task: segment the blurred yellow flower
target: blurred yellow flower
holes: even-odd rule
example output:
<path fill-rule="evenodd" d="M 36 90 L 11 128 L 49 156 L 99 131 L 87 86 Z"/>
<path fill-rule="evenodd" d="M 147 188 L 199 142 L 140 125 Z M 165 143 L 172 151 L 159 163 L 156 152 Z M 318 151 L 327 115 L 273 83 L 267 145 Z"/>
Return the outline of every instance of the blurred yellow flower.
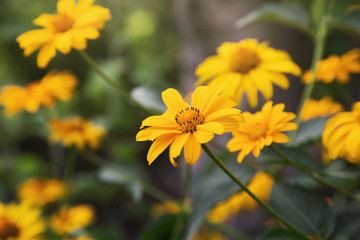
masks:
<path fill-rule="evenodd" d="M 151 209 L 151 215 L 155 217 L 158 217 L 167 214 L 175 214 L 179 213 L 181 208 L 180 207 L 177 203 L 170 201 L 166 201 L 168 202 L 163 202 L 155 204 Z"/>
<path fill-rule="evenodd" d="M 91 224 L 94 220 L 94 212 L 93 208 L 89 205 L 77 205 L 79 206 L 72 207 L 66 206 L 62 207 L 58 213 L 51 215 L 50 220 L 50 224 L 51 228 L 59 234 L 63 235 L 72 233 Z"/>
<path fill-rule="evenodd" d="M 191 239 L 194 240 L 225 240 L 226 238 L 223 234 L 215 230 L 211 229 L 207 227 L 202 227 L 199 232 Z"/>
<path fill-rule="evenodd" d="M 272 107 L 272 101 L 268 101 L 262 108 L 262 110 L 253 114 L 247 112 L 243 113 L 245 121 L 238 129 L 232 132 L 233 136 L 226 145 L 230 152 L 241 150 L 237 158 L 238 162 L 241 163 L 246 155 L 252 151 L 252 153 L 255 157 L 259 156 L 261 150 L 265 146 L 269 146 L 272 142 L 279 143 L 284 143 L 289 141 L 289 139 L 283 132 L 296 129 L 297 127 L 295 123 L 289 122 L 296 117 L 294 113 L 284 112 L 283 111 L 285 107 L 284 104 L 277 104 Z"/>
<path fill-rule="evenodd" d="M 62 101 L 66 101 L 70 100 L 73 94 L 73 91 L 77 84 L 77 78 L 68 71 L 60 71 L 53 70 L 46 75 L 39 81 L 30 83 L 27 87 L 23 87 L 11 85 L 2 87 L 0 93 L 0 105 L 5 106 L 4 113 L 6 116 L 10 116 L 25 110 L 31 113 L 36 113 L 41 106 L 47 107 L 51 107 L 55 104 L 55 100 L 58 99 Z"/>
<path fill-rule="evenodd" d="M 34 24 L 43 28 L 25 32 L 16 39 L 22 49 L 24 49 L 24 55 L 29 56 L 35 51 L 40 48 L 37 58 L 37 63 L 38 67 L 43 68 L 47 66 L 49 62 L 56 54 L 56 50 L 58 50 L 64 54 L 68 54 L 72 48 L 79 50 L 84 50 L 87 46 L 87 39 L 95 39 L 99 37 L 99 30 L 103 29 L 105 25 L 105 21 L 108 21 L 111 17 L 109 9 L 96 5 L 92 5 L 95 0 L 80 0 L 76 5 L 74 0 L 59 0 L 57 3 L 57 14 L 42 14 L 32 22 Z"/>
<path fill-rule="evenodd" d="M 10 204 L 6 205 L 0 202 L 0 240 L 39 240 L 41 234 L 45 231 L 46 227 L 44 222 L 41 218 L 41 213 L 40 209 L 35 208 L 25 203 L 17 204 Z"/>
<path fill-rule="evenodd" d="M 322 136 L 322 143 L 326 150 L 330 159 L 335 159 L 339 157 L 343 157 L 348 161 L 353 163 L 360 164 L 360 102 L 355 102 L 351 112 L 342 112 L 338 113 L 329 119 L 326 124 Z"/>
<path fill-rule="evenodd" d="M 321 117 L 325 117 L 341 111 L 343 110 L 343 106 L 341 104 L 334 101 L 329 97 L 325 97 L 320 100 L 310 99 L 309 99 L 305 102 L 301 111 L 300 116 L 300 117 L 302 121 L 306 121 L 313 118 Z"/>
<path fill-rule="evenodd" d="M 91 122 L 85 120 L 80 117 L 72 117 L 74 118 L 58 119 L 53 119 L 49 121 L 48 125 L 50 129 L 51 133 L 49 140 L 52 142 L 57 142 L 61 141 L 64 145 L 68 147 L 74 145 L 79 149 L 83 149 L 88 144 L 90 148 L 95 149 L 99 147 L 99 142 L 101 137 L 105 134 L 105 130 L 103 127 L 95 125 Z"/>
<path fill-rule="evenodd" d="M 258 103 L 257 91 L 259 90 L 264 96 L 266 100 L 270 100 L 273 95 L 273 83 L 285 89 L 289 88 L 289 82 L 284 73 L 289 73 L 297 76 L 301 74 L 301 70 L 292 60 L 289 54 L 284 51 L 275 49 L 268 47 L 268 42 L 259 43 L 254 39 L 246 39 L 236 43 L 226 42 L 221 45 L 217 50 L 218 55 L 209 57 L 197 67 L 195 74 L 199 77 L 197 84 L 201 84 L 206 83 L 210 86 L 224 86 L 223 94 L 227 94 L 231 96 L 237 104 L 240 104 L 245 91 L 251 107 L 256 107 Z"/>
<path fill-rule="evenodd" d="M 218 204 L 215 208 L 210 211 L 207 216 L 208 220 L 212 222 L 218 223 L 226 221 L 231 215 L 233 215 L 242 210 L 253 210 L 258 206 L 257 202 L 250 197 L 246 192 L 242 191 L 242 192 L 236 194 L 232 196 L 227 200 Z M 255 194 L 259 199 L 265 202 L 269 200 L 271 192 L 272 187 L 274 183 L 274 179 L 266 173 L 262 172 L 257 172 L 252 179 L 248 185 L 249 190 Z"/>
<path fill-rule="evenodd" d="M 356 48 L 351 50 L 342 56 L 332 55 L 327 58 L 320 61 L 317 65 L 317 71 L 316 75 L 315 80 L 320 82 L 329 83 L 335 80 L 341 83 L 345 83 L 349 82 L 350 78 L 350 73 L 360 73 L 360 48 Z M 302 77 L 302 82 L 308 84 L 306 83 L 310 83 L 312 76 L 312 72 L 309 70 L 304 73 Z"/>
<path fill-rule="evenodd" d="M 22 183 L 19 187 L 17 194 L 20 200 L 25 201 L 33 205 L 39 206 L 43 206 L 47 204 L 63 198 L 65 193 L 66 188 L 65 183 L 59 180 L 54 179 L 36 178 L 31 178 Z"/>
<path fill-rule="evenodd" d="M 91 238 L 85 235 L 80 236 L 75 238 L 65 238 L 62 240 L 93 240 L 93 238 Z"/>
<path fill-rule="evenodd" d="M 147 157 L 149 165 L 170 145 L 169 156 L 171 162 L 175 167 L 179 165 L 173 160 L 180 155 L 182 148 L 184 148 L 184 155 L 185 159 L 188 164 L 193 164 L 199 159 L 201 152 L 201 144 L 208 142 L 214 137 L 214 134 L 222 134 L 237 129 L 242 118 L 239 110 L 231 107 L 236 106 L 232 100 L 223 95 L 219 95 L 221 91 L 219 88 L 213 88 L 201 86 L 196 88 L 192 96 L 191 105 L 185 102 L 177 90 L 171 88 L 162 92 L 162 97 L 164 102 L 168 109 L 165 113 L 161 115 L 148 117 L 142 123 L 141 129 L 145 126 L 151 126 L 140 131 L 136 137 L 136 141 L 145 141 L 149 140 L 154 141 L 149 150 Z"/>

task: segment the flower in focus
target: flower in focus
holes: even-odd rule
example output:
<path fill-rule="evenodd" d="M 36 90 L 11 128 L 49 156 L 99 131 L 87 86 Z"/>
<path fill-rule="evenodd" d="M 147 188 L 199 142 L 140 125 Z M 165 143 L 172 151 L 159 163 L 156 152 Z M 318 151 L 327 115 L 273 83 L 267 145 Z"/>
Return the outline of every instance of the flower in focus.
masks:
<path fill-rule="evenodd" d="M 295 113 L 283 112 L 284 108 L 284 104 L 277 104 L 272 107 L 272 101 L 268 101 L 262 108 L 262 110 L 253 114 L 247 112 L 243 113 L 245 121 L 238 129 L 232 132 L 233 136 L 226 145 L 230 152 L 241 150 L 237 158 L 238 162 L 241 163 L 246 155 L 251 152 L 255 157 L 259 156 L 261 150 L 265 146 L 269 146 L 272 142 L 279 143 L 284 143 L 289 141 L 289 139 L 283 132 L 296 129 L 297 127 L 295 123 L 289 122 L 295 118 Z"/>
<path fill-rule="evenodd" d="M 245 91 L 251 107 L 256 107 L 258 104 L 257 91 L 259 90 L 264 96 L 267 101 L 273 97 L 273 83 L 285 89 L 289 88 L 289 82 L 284 73 L 289 73 L 297 76 L 301 74 L 301 70 L 292 60 L 289 54 L 284 51 L 275 49 L 268 47 L 268 42 L 259 43 L 254 39 L 246 39 L 236 43 L 225 42 L 217 50 L 218 55 L 209 57 L 197 67 L 195 74 L 199 77 L 197 84 L 201 84 L 206 83 L 210 86 L 224 86 L 223 94 L 227 94 L 231 96 L 237 104 L 240 104 Z"/>
<path fill-rule="evenodd" d="M 0 240 L 38 240 L 40 236 L 45 230 L 45 224 L 41 217 L 41 211 L 25 203 L 17 204 L 12 204 L 6 205 L 0 202 Z"/>
<path fill-rule="evenodd" d="M 85 145 L 89 145 L 93 149 L 98 148 L 100 139 L 105 133 L 105 129 L 103 127 L 95 125 L 91 122 L 85 120 L 80 117 L 73 117 L 75 118 L 57 119 L 53 119 L 49 121 L 48 125 L 50 129 L 51 133 L 49 138 L 51 142 L 57 142 L 61 141 L 66 146 L 70 146 L 75 145 L 79 149 L 84 149 Z"/>
<path fill-rule="evenodd" d="M 360 73 L 360 48 L 356 48 L 351 50 L 342 56 L 332 55 L 327 58 L 322 60 L 317 64 L 317 68 L 315 80 L 320 82 L 329 83 L 335 80 L 341 83 L 345 83 L 349 82 L 350 77 L 350 73 Z M 302 82 L 306 84 L 311 82 L 313 75 L 312 71 L 306 71 L 302 77 Z"/>
<path fill-rule="evenodd" d="M 327 121 L 322 135 L 322 143 L 326 150 L 330 159 L 335 159 L 341 157 L 352 163 L 360 164 L 360 102 L 355 102 L 351 112 L 341 112 L 336 114 Z"/>
<path fill-rule="evenodd" d="M 257 202 L 250 197 L 246 192 L 243 191 L 234 195 L 227 200 L 218 204 L 215 208 L 210 211 L 207 216 L 208 220 L 215 223 L 220 223 L 225 221 L 231 216 L 242 210 L 253 210 L 258 206 Z M 272 187 L 274 183 L 274 179 L 266 173 L 262 172 L 258 172 L 252 179 L 248 185 L 249 190 L 255 194 L 259 199 L 265 202 L 269 200 L 271 192 Z"/>
<path fill-rule="evenodd" d="M 313 118 L 321 117 L 325 117 L 341 111 L 343 110 L 343 109 L 342 105 L 338 103 L 333 101 L 330 97 L 325 97 L 320 100 L 310 99 L 308 99 L 304 104 L 302 110 L 301 109 L 300 117 L 302 121 L 306 121 Z"/>
<path fill-rule="evenodd" d="M 105 25 L 105 21 L 109 20 L 111 17 L 109 9 L 96 5 L 92 5 L 95 0 L 80 0 L 76 5 L 74 0 L 59 0 L 57 3 L 57 14 L 42 14 L 32 22 L 42 28 L 25 32 L 16 39 L 22 49 L 24 49 L 24 55 L 29 56 L 35 51 L 40 48 L 37 58 L 37 63 L 38 67 L 43 68 L 47 66 L 49 62 L 56 54 L 56 50 L 58 50 L 64 54 L 68 54 L 71 50 L 73 48 L 77 50 L 84 50 L 87 46 L 87 39 L 95 39 L 99 37 L 99 30 L 103 29 Z"/>
<path fill-rule="evenodd" d="M 91 238 L 85 235 L 81 235 L 81 236 L 74 238 L 65 238 L 62 240 L 93 240 L 93 238 Z"/>
<path fill-rule="evenodd" d="M 149 166 L 170 144 L 169 157 L 171 162 L 175 167 L 179 165 L 173 160 L 180 155 L 182 148 L 184 148 L 184 153 L 185 161 L 189 164 L 193 164 L 199 159 L 201 152 L 201 144 L 208 142 L 214 137 L 214 134 L 222 134 L 237 129 L 240 123 L 243 119 L 239 109 L 231 108 L 236 105 L 232 100 L 223 95 L 219 95 L 221 91 L 219 88 L 213 88 L 201 86 L 194 90 L 191 100 L 191 105 L 184 101 L 180 94 L 174 89 L 170 88 L 162 92 L 162 97 L 165 104 L 168 108 L 166 112 L 161 115 L 148 117 L 142 123 L 141 129 L 145 126 L 150 126 L 138 132 L 136 139 L 138 141 L 145 141 L 149 140 L 154 141 L 148 152 L 147 159 Z"/>
<path fill-rule="evenodd" d="M 24 182 L 20 185 L 17 193 L 20 200 L 25 201 L 33 205 L 42 206 L 60 199 L 64 197 L 66 187 L 65 186 L 64 182 L 55 179 L 35 178 L 31 178 Z"/>
<path fill-rule="evenodd" d="M 62 235 L 65 234 L 69 234 L 87 226 L 93 222 L 94 218 L 94 211 L 92 207 L 88 205 L 79 205 L 74 207 L 64 206 L 60 210 L 57 214 L 53 214 L 50 218 L 50 226 L 58 233 Z"/>
<path fill-rule="evenodd" d="M 0 104 L 5 107 L 4 111 L 5 115 L 10 116 L 25 110 L 31 113 L 36 113 L 41 106 L 49 108 L 55 104 L 55 100 L 58 99 L 62 101 L 66 101 L 70 100 L 73 94 L 73 91 L 77 84 L 77 78 L 68 71 L 60 71 L 53 70 L 46 75 L 39 81 L 33 82 L 26 87 L 23 87 L 11 85 L 2 87 L 0 93 Z"/>

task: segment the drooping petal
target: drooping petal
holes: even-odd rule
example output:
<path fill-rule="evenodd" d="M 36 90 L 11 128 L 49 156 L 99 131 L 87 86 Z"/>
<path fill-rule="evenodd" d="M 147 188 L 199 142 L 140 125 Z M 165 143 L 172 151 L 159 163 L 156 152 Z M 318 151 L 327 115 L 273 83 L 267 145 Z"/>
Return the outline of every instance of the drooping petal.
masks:
<path fill-rule="evenodd" d="M 176 135 L 172 134 L 165 134 L 167 135 L 162 135 L 157 138 L 153 143 L 150 148 L 147 155 L 147 160 L 149 165 L 168 147 L 173 141 L 176 137 Z"/>
<path fill-rule="evenodd" d="M 43 46 L 42 47 L 39 52 L 37 58 L 37 65 L 41 68 L 45 68 L 48 64 L 51 59 L 56 56 L 56 50 L 55 46 L 51 41 Z"/>
<path fill-rule="evenodd" d="M 201 151 L 201 144 L 196 140 L 194 135 L 190 134 L 188 139 L 184 146 L 184 157 L 186 162 L 191 165 L 198 161 L 199 157 L 200 159 Z"/>

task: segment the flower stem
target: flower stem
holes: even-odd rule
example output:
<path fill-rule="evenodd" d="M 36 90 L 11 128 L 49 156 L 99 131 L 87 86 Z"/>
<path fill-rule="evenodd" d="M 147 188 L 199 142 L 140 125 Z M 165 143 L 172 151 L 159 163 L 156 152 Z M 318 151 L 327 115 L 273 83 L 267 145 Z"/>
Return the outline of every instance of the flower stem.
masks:
<path fill-rule="evenodd" d="M 306 235 L 299 230 L 282 217 L 274 210 L 268 205 L 264 202 L 262 201 L 247 188 L 246 185 L 241 182 L 228 168 L 224 165 L 220 159 L 218 159 L 216 155 L 210 150 L 206 144 L 202 144 L 202 147 L 204 150 L 210 157 L 227 175 L 236 183 L 241 187 L 243 191 L 244 191 L 260 205 L 266 210 L 273 216 L 278 219 L 287 227 L 301 236 L 305 239 L 308 239 Z"/>
<path fill-rule="evenodd" d="M 304 89 L 298 106 L 296 114 L 296 118 L 293 122 L 299 127 L 295 130 L 290 132 L 289 135 L 290 140 L 288 144 L 291 146 L 295 139 L 297 132 L 300 127 L 301 123 L 300 115 L 304 104 L 306 100 L 310 98 L 315 85 L 315 81 L 317 69 L 317 64 L 322 58 L 324 50 L 327 31 L 326 25 L 326 21 L 324 15 L 324 4 L 325 0 L 319 0 L 322 1 L 322 8 L 320 12 L 319 20 L 316 24 L 314 32 L 314 50 L 311 63 L 311 70 L 312 74 L 310 83 L 307 84 Z"/>
<path fill-rule="evenodd" d="M 159 189 L 150 184 L 146 182 L 142 181 L 141 183 L 142 189 L 144 192 L 153 197 L 161 201 L 172 201 L 178 204 L 178 200 Z M 109 163 L 100 157 L 88 151 L 81 151 L 81 156 L 96 166 L 101 167 L 105 167 L 110 164 Z"/>
<path fill-rule="evenodd" d="M 187 164 L 186 165 L 185 182 L 184 186 L 184 190 L 183 197 L 181 205 L 181 209 L 176 219 L 171 235 L 171 240 L 176 240 L 181 239 L 181 230 L 183 226 L 184 221 L 186 221 L 187 213 L 187 202 L 190 196 L 191 186 L 192 173 L 192 169 L 191 165 Z"/>
<path fill-rule="evenodd" d="M 150 112 L 135 100 L 132 97 L 128 92 L 123 86 L 119 84 L 108 76 L 85 51 L 78 51 L 80 55 L 84 60 L 84 61 L 88 63 L 91 68 L 104 80 L 111 86 L 118 90 L 123 97 L 130 103 L 138 108 L 143 110 L 143 111 L 147 113 Z"/>
<path fill-rule="evenodd" d="M 326 181 L 322 178 L 321 178 L 319 174 L 313 172 L 301 164 L 295 161 L 290 158 L 285 154 L 279 150 L 279 149 L 272 145 L 270 145 L 269 148 L 281 157 L 290 164 L 297 168 L 312 178 L 317 182 L 333 189 L 344 195 L 357 202 L 360 203 L 360 199 L 352 194 L 352 193 L 340 187 Z"/>

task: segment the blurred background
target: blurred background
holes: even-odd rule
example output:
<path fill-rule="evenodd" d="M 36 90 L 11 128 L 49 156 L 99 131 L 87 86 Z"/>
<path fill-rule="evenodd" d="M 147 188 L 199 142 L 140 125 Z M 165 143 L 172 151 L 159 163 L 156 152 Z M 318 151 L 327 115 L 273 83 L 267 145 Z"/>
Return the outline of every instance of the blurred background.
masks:
<path fill-rule="evenodd" d="M 269 41 L 271 47 L 286 50 L 303 70 L 309 69 L 312 53 L 312 39 L 291 27 L 274 23 L 259 22 L 239 28 L 234 27 L 236 21 L 261 5 L 280 1 L 212 0 L 97 0 L 96 4 L 109 8 L 113 17 L 106 25 L 99 39 L 88 41 L 87 51 L 107 74 L 127 88 L 141 101 L 147 101 L 149 105 L 164 109 L 160 96 L 161 91 L 169 87 L 177 88 L 183 95 L 192 90 L 196 79 L 194 73 L 197 66 L 207 57 L 215 54 L 216 48 L 226 41 L 235 42 L 247 38 L 257 38 L 260 42 Z M 65 56 L 58 52 L 56 56 L 45 69 L 39 69 L 36 65 L 36 53 L 26 58 L 15 40 L 21 33 L 36 28 L 31 21 L 42 13 L 56 13 L 56 1 L 0 0 L 0 86 L 9 84 L 26 85 L 41 78 L 52 69 L 71 70 L 79 79 L 79 84 L 72 100 L 68 102 L 58 102 L 51 112 L 54 116 L 62 117 L 79 115 L 106 128 L 106 134 L 96 154 L 119 167 L 118 169 L 132 173 L 136 178 L 146 181 L 175 197 L 181 197 L 183 185 L 184 165 L 182 158 L 177 161 L 182 163 L 177 169 L 170 164 L 166 151 L 149 167 L 145 156 L 151 143 L 136 143 L 135 136 L 138 131 L 142 120 L 147 116 L 130 105 L 111 87 L 96 75 L 74 50 L 70 54 Z M 151 206 L 156 200 L 143 193 L 136 180 L 122 179 L 104 169 L 100 169 L 79 156 L 77 163 L 75 180 L 76 190 L 72 199 L 73 203 L 89 203 L 96 208 L 96 220 L 89 230 L 94 239 L 119 240 L 140 238 L 149 227 Z M 49 133 L 41 114 L 29 114 L 24 112 L 8 118 L 0 114 L 0 200 L 4 202 L 14 201 L 17 186 L 31 176 L 62 177 L 64 163 L 63 160 L 68 151 L 61 144 L 53 145 L 49 144 L 47 139 Z M 329 35 L 325 52 L 325 56 L 332 54 L 342 54 L 359 45 L 360 41 L 358 36 L 335 32 Z M 295 112 L 303 86 L 298 78 L 290 77 L 290 89 L 286 91 L 275 86 L 274 102 L 285 102 L 287 111 Z M 236 225 L 244 231 L 251 233 L 259 230 L 258 220 L 267 217 L 261 209 L 258 214 L 244 215 Z M 332 89 L 339 89 L 335 99 L 347 105 L 349 100 L 341 94 L 342 89 L 335 84 L 328 87 L 316 89 L 314 95 L 320 97 Z M 349 87 L 353 100 L 360 100 L 358 92 L 360 85 L 358 75 Z M 207 170 L 207 162 L 203 159 L 194 166 L 195 174 Z M 294 0 L 289 1 L 309 6 L 312 0 Z M 240 107 L 243 111 L 250 110 L 245 99 Z M 261 96 L 260 106 L 264 102 Z"/>

